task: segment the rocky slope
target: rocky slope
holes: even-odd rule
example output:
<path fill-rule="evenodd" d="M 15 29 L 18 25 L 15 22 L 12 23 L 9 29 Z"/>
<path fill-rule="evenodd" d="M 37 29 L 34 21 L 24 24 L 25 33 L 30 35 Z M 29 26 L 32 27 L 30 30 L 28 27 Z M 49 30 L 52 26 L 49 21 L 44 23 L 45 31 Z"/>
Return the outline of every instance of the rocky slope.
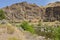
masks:
<path fill-rule="evenodd" d="M 31 22 L 35 22 L 39 20 L 42 19 L 40 18 L 42 13 L 43 12 L 42 7 L 40 7 L 35 4 L 28 4 L 27 2 L 23 2 L 21 3 L 17 3 L 10 6 L 8 6 L 2 9 L 6 12 L 6 15 L 7 19 L 11 21 L 14 20 L 15 22 L 19 22 L 23 20 L 26 20 Z M 38 19 L 38 20 L 37 20 L 37 19 Z"/>
<path fill-rule="evenodd" d="M 60 2 L 56 2 L 54 3 L 50 3 L 46 6 L 45 10 L 45 14 L 44 17 L 45 17 L 44 21 L 51 21 L 49 22 L 54 21 L 60 21 Z"/>
<path fill-rule="evenodd" d="M 6 16 L 8 20 L 15 22 L 20 22 L 24 20 L 28 20 L 27 21 L 35 23 L 39 21 L 49 22 L 50 21 L 51 22 L 56 21 L 60 21 L 60 2 L 50 3 L 46 6 L 44 7 L 40 6 L 40 7 L 35 4 L 30 4 L 26 2 L 21 2 L 23 3 L 17 3 L 10 6 L 9 6 L 2 8 L 6 13 Z"/>

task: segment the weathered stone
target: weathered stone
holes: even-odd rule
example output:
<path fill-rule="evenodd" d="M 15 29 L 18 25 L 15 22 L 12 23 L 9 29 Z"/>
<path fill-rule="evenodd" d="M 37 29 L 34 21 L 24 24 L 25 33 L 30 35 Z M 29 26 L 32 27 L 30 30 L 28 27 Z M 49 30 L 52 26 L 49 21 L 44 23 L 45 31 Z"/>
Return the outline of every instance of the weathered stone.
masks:
<path fill-rule="evenodd" d="M 47 22 L 60 21 L 60 2 L 50 3 L 46 6 L 45 7 L 41 7 L 40 5 L 40 7 L 35 4 L 30 4 L 26 2 L 21 2 L 23 3 L 17 3 L 10 6 L 8 6 L 2 9 L 6 12 L 6 15 L 7 19 L 11 21 L 18 22 L 25 20 L 27 20 L 27 21 L 35 23 L 41 21 Z"/>

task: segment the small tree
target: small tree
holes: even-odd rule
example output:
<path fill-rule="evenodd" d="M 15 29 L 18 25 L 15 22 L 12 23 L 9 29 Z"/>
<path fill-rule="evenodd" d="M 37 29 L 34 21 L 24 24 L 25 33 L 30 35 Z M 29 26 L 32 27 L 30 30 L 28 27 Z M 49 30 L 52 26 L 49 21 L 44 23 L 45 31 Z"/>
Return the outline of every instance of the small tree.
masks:
<path fill-rule="evenodd" d="M 0 9 L 0 20 L 5 19 L 5 12 L 4 11 Z"/>

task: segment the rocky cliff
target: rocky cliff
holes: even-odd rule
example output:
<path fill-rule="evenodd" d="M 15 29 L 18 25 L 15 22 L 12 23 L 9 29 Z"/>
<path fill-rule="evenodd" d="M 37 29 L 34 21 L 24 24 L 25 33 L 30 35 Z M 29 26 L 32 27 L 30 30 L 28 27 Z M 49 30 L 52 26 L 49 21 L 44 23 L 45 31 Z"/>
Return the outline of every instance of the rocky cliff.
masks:
<path fill-rule="evenodd" d="M 6 16 L 8 20 L 16 22 L 20 22 L 24 20 L 26 20 L 30 22 L 35 22 L 33 23 L 40 21 L 48 22 L 51 21 L 49 22 L 54 21 L 60 21 L 60 2 L 50 3 L 46 6 L 45 7 L 41 7 L 40 5 L 40 7 L 35 4 L 30 4 L 26 2 L 21 2 L 23 3 L 17 3 L 10 6 L 9 6 L 2 8 L 6 13 Z"/>
<path fill-rule="evenodd" d="M 60 21 L 60 2 L 56 2 L 54 3 L 50 3 L 46 6 L 45 10 L 45 14 L 44 17 L 45 17 L 44 21 L 51 21 L 49 22 L 54 21 Z"/>
<path fill-rule="evenodd" d="M 41 15 L 43 11 L 42 8 L 43 7 L 40 7 L 35 4 L 28 4 L 27 2 L 23 2 L 21 3 L 17 3 L 10 6 L 8 6 L 2 9 L 6 12 L 6 16 L 8 20 L 18 22 L 25 20 L 29 21 L 30 22 L 36 22 L 41 19 Z"/>

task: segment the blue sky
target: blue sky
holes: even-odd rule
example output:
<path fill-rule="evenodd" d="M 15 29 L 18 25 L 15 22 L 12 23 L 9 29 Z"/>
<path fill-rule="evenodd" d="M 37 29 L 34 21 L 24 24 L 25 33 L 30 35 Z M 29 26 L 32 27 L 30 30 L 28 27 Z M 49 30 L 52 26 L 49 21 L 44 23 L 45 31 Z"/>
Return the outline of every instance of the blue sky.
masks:
<path fill-rule="evenodd" d="M 7 6 L 9 6 L 15 3 L 24 2 L 22 1 L 27 1 L 29 3 L 34 3 L 38 5 L 44 5 L 44 6 L 49 3 L 51 2 L 60 1 L 60 0 L 0 0 L 0 8 Z"/>

